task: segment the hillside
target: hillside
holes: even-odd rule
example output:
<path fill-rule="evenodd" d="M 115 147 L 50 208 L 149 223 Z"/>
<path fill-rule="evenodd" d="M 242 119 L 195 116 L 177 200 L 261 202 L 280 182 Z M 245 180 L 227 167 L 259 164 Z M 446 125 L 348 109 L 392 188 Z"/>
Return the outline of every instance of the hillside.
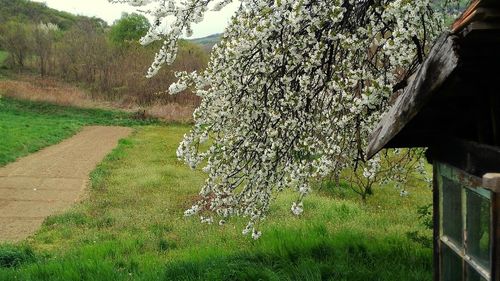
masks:
<path fill-rule="evenodd" d="M 56 10 L 48 7 L 43 3 L 34 2 L 26 0 L 0 0 L 0 24 L 12 20 L 14 20 L 25 23 L 37 24 L 41 22 L 48 23 L 48 22 L 56 24 L 63 30 L 68 29 L 80 20 L 85 19 L 93 21 L 96 25 L 105 26 L 106 22 L 98 18 L 90 18 L 82 16 L 78 16 L 65 12 Z"/>
<path fill-rule="evenodd" d="M 214 34 L 209 36 L 195 39 L 189 40 L 190 41 L 200 45 L 206 50 L 209 51 L 213 48 L 214 45 L 218 43 L 221 39 L 222 34 L 218 33 L 219 34 Z"/>

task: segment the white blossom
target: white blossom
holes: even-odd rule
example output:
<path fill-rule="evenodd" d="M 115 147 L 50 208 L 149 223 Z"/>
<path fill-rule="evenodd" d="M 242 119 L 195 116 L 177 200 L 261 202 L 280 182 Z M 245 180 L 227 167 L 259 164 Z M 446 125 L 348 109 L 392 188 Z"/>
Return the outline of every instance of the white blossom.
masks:
<path fill-rule="evenodd" d="M 252 233 L 252 237 L 255 241 L 256 240 L 260 238 L 262 234 L 261 231 L 257 231 L 256 229 L 253 229 Z"/>
<path fill-rule="evenodd" d="M 437 35 L 443 28 L 443 17 L 433 9 L 433 0 L 379 0 L 375 1 L 333 0 L 240 0 L 240 6 L 223 35 L 221 42 L 214 47 L 207 69 L 199 73 L 177 73 L 179 80 L 168 89 L 174 94 L 189 88 L 202 99 L 193 115 L 195 123 L 191 131 L 185 135 L 177 151 L 177 156 L 194 169 L 201 165 L 208 176 L 200 194 L 201 198 L 184 215 L 192 215 L 207 211 L 226 218 L 234 215 L 248 217 L 249 223 L 241 233 L 250 235 L 255 239 L 262 235 L 255 227 L 266 215 L 276 192 L 291 188 L 298 193 L 299 199 L 292 204 L 291 212 L 299 216 L 303 211 L 302 200 L 310 192 L 312 179 L 340 173 L 343 169 L 357 167 L 369 181 L 374 181 L 381 168 L 380 156 L 365 162 L 364 152 L 370 132 L 390 103 L 391 96 L 400 89 L 395 86 L 411 75 Z M 152 77 L 164 64 L 171 64 L 176 58 L 178 41 L 184 33 L 190 36 L 193 24 L 200 22 L 208 10 L 218 11 L 233 0 L 150 0 L 146 12 L 153 17 L 153 26 L 141 40 L 144 45 L 159 40 L 164 42 L 147 74 Z M 131 0 L 112 0 L 139 5 L 147 1 Z M 199 146 L 209 139 L 208 146 Z"/>
<path fill-rule="evenodd" d="M 253 226 L 255 225 L 251 222 L 250 221 L 244 229 L 243 228 L 242 234 L 245 235 L 249 234 L 249 233 L 254 231 L 256 229 Z"/>
<path fill-rule="evenodd" d="M 375 177 L 377 173 L 380 168 L 380 157 L 381 156 L 377 155 L 371 159 L 367 161 L 363 171 L 363 176 L 366 178 L 371 180 L 372 179 Z"/>
<path fill-rule="evenodd" d="M 194 205 L 189 209 L 184 212 L 185 217 L 186 216 L 191 216 L 197 214 L 201 209 L 198 205 Z"/>
<path fill-rule="evenodd" d="M 37 30 L 38 30 L 45 33 L 49 33 L 58 31 L 59 29 L 58 25 L 51 23 L 44 23 L 42 22 L 36 26 Z"/>
<path fill-rule="evenodd" d="M 181 82 L 177 82 L 170 85 L 169 90 L 170 94 L 176 94 L 181 92 L 187 89 L 187 85 Z"/>
<path fill-rule="evenodd" d="M 209 216 L 211 217 L 208 217 L 200 216 L 200 220 L 202 224 L 203 223 L 212 224 L 213 222 L 213 217 Z"/>
<path fill-rule="evenodd" d="M 292 203 L 291 211 L 294 215 L 298 216 L 302 214 L 304 210 L 303 209 L 303 204 L 304 203 L 300 202 L 298 204 L 295 202 Z"/>

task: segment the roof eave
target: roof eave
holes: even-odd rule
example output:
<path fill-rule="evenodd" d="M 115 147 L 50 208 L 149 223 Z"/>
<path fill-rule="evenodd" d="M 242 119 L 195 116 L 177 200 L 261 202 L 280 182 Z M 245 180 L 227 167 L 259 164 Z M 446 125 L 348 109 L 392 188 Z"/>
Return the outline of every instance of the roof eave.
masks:
<path fill-rule="evenodd" d="M 444 32 L 435 43 L 430 52 L 430 54 L 411 79 L 401 95 L 397 98 L 394 104 L 384 116 L 376 128 L 371 135 L 366 157 L 371 158 L 388 144 L 392 139 L 398 135 L 401 131 L 417 114 L 420 110 L 427 102 L 441 87 L 457 68 L 459 64 L 459 57 L 457 47 L 457 37 L 448 32 Z"/>

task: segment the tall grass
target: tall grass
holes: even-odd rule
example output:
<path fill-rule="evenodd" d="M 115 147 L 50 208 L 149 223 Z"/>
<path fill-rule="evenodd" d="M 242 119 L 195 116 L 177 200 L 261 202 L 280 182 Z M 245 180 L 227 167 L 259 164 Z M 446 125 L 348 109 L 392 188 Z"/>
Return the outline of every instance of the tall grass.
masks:
<path fill-rule="evenodd" d="M 408 239 L 406 233 L 413 231 L 426 231 L 418 222 L 416 206 L 430 202 L 430 190 L 422 187 L 410 189 L 410 197 L 401 198 L 392 186 L 378 186 L 375 195 L 364 205 L 352 194 L 347 193 L 341 200 L 326 190 L 315 192 L 305 200 L 305 214 L 300 218 L 293 217 L 288 210 L 295 194 L 286 191 L 278 197 L 267 220 L 260 225 L 263 235 L 257 242 L 241 235 L 246 219 L 234 218 L 223 226 L 201 224 L 198 218 L 183 218 L 183 210 L 192 204 L 204 179 L 204 173 L 190 170 L 176 159 L 175 152 L 178 142 L 189 127 L 178 125 L 138 127 L 136 133 L 123 141 L 92 174 L 88 198 L 65 214 L 48 218 L 38 233 L 23 243 L 22 247 L 30 247 L 36 254 L 36 259 L 10 267 L 0 267 L 0 280 L 350 280 L 431 280 L 431 250 L 428 246 Z"/>
<path fill-rule="evenodd" d="M 191 95 L 185 93 L 175 102 L 171 102 L 165 103 L 157 102 L 144 106 L 140 106 L 126 97 L 120 98 L 113 100 L 105 100 L 98 97 L 94 97 L 86 91 L 76 86 L 65 83 L 53 78 L 32 76 L 28 75 L 17 75 L 14 80 L 8 79 L 4 80 L 0 80 L 0 94 L 6 97 L 31 101 L 47 102 L 59 105 L 68 106 L 73 106 L 85 108 L 114 109 L 125 110 L 129 112 L 143 112 L 144 116 L 149 116 L 161 119 L 168 122 L 175 122 L 188 123 L 192 121 L 192 115 L 195 108 L 196 102 L 190 99 Z M 185 100 L 186 96 L 189 99 Z"/>

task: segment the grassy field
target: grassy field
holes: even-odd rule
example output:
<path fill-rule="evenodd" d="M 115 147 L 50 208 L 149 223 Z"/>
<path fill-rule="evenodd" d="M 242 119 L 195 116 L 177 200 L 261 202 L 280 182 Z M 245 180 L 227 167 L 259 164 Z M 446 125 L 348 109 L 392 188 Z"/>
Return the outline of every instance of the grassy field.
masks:
<path fill-rule="evenodd" d="M 344 280 L 355 281 L 431 280 L 432 254 L 426 239 L 410 239 L 416 231 L 428 239 L 431 235 L 419 222 L 416 207 L 430 202 L 432 192 L 427 188 L 408 188 L 410 196 L 404 198 L 391 186 L 378 187 L 366 205 L 361 204 L 358 198 L 346 191 L 340 200 L 338 193 L 326 188 L 313 193 L 305 202 L 305 214 L 300 218 L 292 217 L 288 209 L 295 195 L 288 193 L 281 194 L 272 208 L 270 216 L 261 226 L 263 233 L 261 239 L 254 241 L 241 234 L 246 219 L 233 219 L 223 226 L 201 224 L 197 218 L 185 218 L 182 213 L 195 199 L 204 176 L 201 172 L 190 170 L 176 159 L 175 152 L 178 142 L 189 128 L 181 125 L 153 125 L 136 127 L 136 132 L 130 137 L 121 141 L 119 145 L 92 174 L 88 197 L 66 213 L 48 218 L 35 236 L 19 244 L 0 246 L 0 280 L 237 280 Z M 37 106 L 18 114 L 21 121 L 33 114 L 41 125 L 45 120 L 55 126 L 69 126 L 58 118 L 79 123 L 68 129 L 75 130 L 83 123 L 80 118 L 67 116 L 62 113 L 45 116 L 42 109 Z M 9 101 L 11 110 L 15 112 L 17 102 Z M 11 123 L 16 115 L 11 113 Z M 26 120 L 17 124 L 31 123 Z M 113 115 L 118 113 L 100 113 Z"/>
<path fill-rule="evenodd" d="M 76 133 L 85 125 L 116 125 L 127 126 L 142 125 L 156 122 L 152 121 L 146 121 L 134 120 L 131 114 L 117 111 L 109 111 L 93 109 L 83 109 L 57 106 L 46 103 L 22 101 L 4 97 L 0 101 L 0 166 L 4 165 L 20 157 L 36 151 L 46 146 L 54 144 Z"/>

